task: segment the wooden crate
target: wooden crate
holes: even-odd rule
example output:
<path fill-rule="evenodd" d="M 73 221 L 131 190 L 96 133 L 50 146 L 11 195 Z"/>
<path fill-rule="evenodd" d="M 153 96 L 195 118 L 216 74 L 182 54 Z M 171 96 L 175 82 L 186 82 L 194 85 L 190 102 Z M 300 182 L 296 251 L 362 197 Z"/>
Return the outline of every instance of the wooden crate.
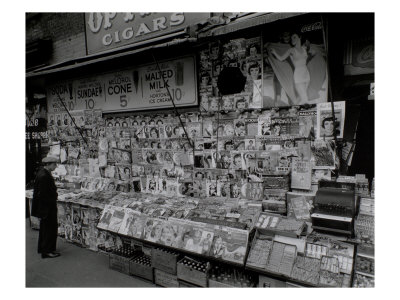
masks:
<path fill-rule="evenodd" d="M 268 277 L 260 274 L 259 276 L 259 280 L 258 287 L 269 288 L 282 287 L 286 287 L 286 281 L 284 281 Z"/>
<path fill-rule="evenodd" d="M 207 287 L 208 285 L 208 271 L 209 267 L 207 265 L 206 272 L 203 272 L 195 269 L 183 263 L 184 260 L 192 260 L 188 258 L 185 258 L 183 259 L 177 263 L 177 277 L 180 279 L 184 280 L 184 281 L 192 283 L 202 287 Z"/>
<path fill-rule="evenodd" d="M 215 280 L 209 279 L 208 282 L 208 287 L 221 288 L 231 288 L 235 287 L 233 285 L 225 284 L 221 282 Z"/>
<path fill-rule="evenodd" d="M 176 275 L 173 275 L 169 273 L 156 269 L 154 269 L 154 281 L 157 285 L 165 287 L 179 287 L 179 283 Z"/>
<path fill-rule="evenodd" d="M 183 281 L 178 279 L 178 281 L 179 287 L 184 288 L 194 288 L 198 287 L 196 288 L 200 287 L 200 286 L 187 282 Z"/>
<path fill-rule="evenodd" d="M 130 266 L 129 264 L 130 258 L 128 258 L 118 255 L 111 253 L 109 255 L 109 268 L 120 272 L 129 275 L 129 270 Z"/>
<path fill-rule="evenodd" d="M 154 275 L 153 270 L 154 270 L 152 266 L 145 265 L 140 263 L 138 263 L 132 260 L 130 260 L 129 265 L 129 274 L 131 275 L 140 277 L 151 281 L 152 283 L 154 280 Z"/>
<path fill-rule="evenodd" d="M 174 251 L 167 250 L 160 248 L 152 248 L 151 253 L 151 255 L 152 267 L 169 273 L 175 275 L 176 275 L 177 271 L 177 262 L 179 258 L 179 253 L 178 253 Z"/>

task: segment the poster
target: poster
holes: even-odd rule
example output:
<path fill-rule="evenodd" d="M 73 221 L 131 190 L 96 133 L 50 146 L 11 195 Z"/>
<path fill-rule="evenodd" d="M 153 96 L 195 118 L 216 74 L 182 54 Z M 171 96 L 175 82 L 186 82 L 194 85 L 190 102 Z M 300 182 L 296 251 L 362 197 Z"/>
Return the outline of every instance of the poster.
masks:
<path fill-rule="evenodd" d="M 138 110 L 154 109 L 172 107 L 172 105 L 167 87 L 177 107 L 197 104 L 197 94 L 195 80 L 195 75 L 194 58 L 192 56 L 168 61 L 163 61 L 158 64 L 147 65 L 128 70 L 106 74 L 103 78 L 105 89 L 106 100 L 102 108 L 105 111 Z M 160 66 L 161 72 L 159 71 L 158 66 Z"/>
<path fill-rule="evenodd" d="M 294 105 L 313 104 L 327 101 L 327 69 L 325 47 L 324 48 L 322 25 L 320 20 L 311 21 L 309 17 L 307 21 L 299 22 L 292 26 L 287 26 L 272 33 L 268 31 L 263 38 L 264 46 L 263 102 L 265 107 L 272 107 Z"/>

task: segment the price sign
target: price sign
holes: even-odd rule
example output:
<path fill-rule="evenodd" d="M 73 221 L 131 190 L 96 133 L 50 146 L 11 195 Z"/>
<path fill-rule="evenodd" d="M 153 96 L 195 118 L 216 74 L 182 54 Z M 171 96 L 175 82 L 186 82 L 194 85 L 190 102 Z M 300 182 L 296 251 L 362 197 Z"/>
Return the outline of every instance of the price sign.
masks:
<path fill-rule="evenodd" d="M 58 96 L 59 95 L 61 99 L 69 110 L 75 110 L 75 106 L 76 104 L 74 94 L 73 85 L 73 81 L 64 81 L 50 86 L 47 90 L 48 112 L 51 113 L 60 113 L 66 111 Z"/>
<path fill-rule="evenodd" d="M 86 78 L 75 80 L 73 84 L 73 89 L 75 94 L 76 104 L 74 110 L 99 109 L 101 109 L 105 102 L 104 83 L 101 77 L 89 77 L 91 78 Z"/>
<path fill-rule="evenodd" d="M 113 74 L 106 75 L 105 82 L 105 89 L 106 101 L 103 107 L 103 111 L 140 110 L 167 108 L 173 107 L 171 97 L 174 101 L 177 107 L 189 106 L 197 104 L 197 94 L 196 89 L 194 57 L 186 57 L 184 58 L 168 61 L 160 62 L 159 65 L 155 64 L 147 65 L 136 68 L 130 71 L 124 71 Z"/>

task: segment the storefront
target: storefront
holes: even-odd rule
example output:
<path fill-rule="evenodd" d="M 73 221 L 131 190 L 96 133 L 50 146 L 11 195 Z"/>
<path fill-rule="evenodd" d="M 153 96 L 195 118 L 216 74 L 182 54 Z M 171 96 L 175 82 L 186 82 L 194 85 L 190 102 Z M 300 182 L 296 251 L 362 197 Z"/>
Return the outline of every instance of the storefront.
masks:
<path fill-rule="evenodd" d="M 27 71 L 27 98 L 30 103 L 34 97 L 47 100 L 47 131 L 35 136 L 49 147 L 40 154 L 60 158 L 60 163 L 54 173 L 59 185 L 59 236 L 94 251 L 106 252 L 110 257 L 110 267 L 132 275 L 149 279 L 162 286 L 225 286 L 246 287 L 323 286 L 340 287 L 374 286 L 374 214 L 373 125 L 366 121 L 373 111 L 373 95 L 369 89 L 374 83 L 373 14 L 351 14 L 264 13 L 194 14 L 185 13 L 123 14 L 86 13 L 84 19 L 85 55 L 57 61 L 46 67 L 37 67 Z M 355 26 L 345 34 L 340 30 L 358 18 L 371 27 Z M 371 154 L 369 164 L 361 164 L 360 144 Z M 78 29 L 73 35 L 79 40 L 82 36 Z M 47 18 L 38 14 L 33 19 Z"/>

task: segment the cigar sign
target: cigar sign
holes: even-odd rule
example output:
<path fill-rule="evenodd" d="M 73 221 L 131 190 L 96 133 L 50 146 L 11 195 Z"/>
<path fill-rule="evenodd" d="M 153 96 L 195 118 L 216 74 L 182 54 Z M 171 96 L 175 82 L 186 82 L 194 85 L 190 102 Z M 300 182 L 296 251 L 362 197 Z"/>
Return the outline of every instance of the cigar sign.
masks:
<path fill-rule="evenodd" d="M 176 32 L 184 29 L 189 26 L 208 19 L 210 15 L 209 13 L 85 13 L 87 49 L 89 54 L 107 50 L 161 36 Z"/>
<path fill-rule="evenodd" d="M 162 61 L 157 64 L 144 65 L 133 69 L 128 69 L 86 78 L 79 79 L 66 82 L 61 82 L 48 87 L 47 94 L 49 113 L 56 113 L 65 111 L 64 107 L 57 96 L 58 93 L 69 111 L 91 109 L 101 109 L 106 112 L 145 110 L 168 108 L 173 107 L 171 97 L 177 107 L 193 106 L 198 104 L 195 76 L 195 63 L 193 55 L 181 58 L 167 61 Z"/>

